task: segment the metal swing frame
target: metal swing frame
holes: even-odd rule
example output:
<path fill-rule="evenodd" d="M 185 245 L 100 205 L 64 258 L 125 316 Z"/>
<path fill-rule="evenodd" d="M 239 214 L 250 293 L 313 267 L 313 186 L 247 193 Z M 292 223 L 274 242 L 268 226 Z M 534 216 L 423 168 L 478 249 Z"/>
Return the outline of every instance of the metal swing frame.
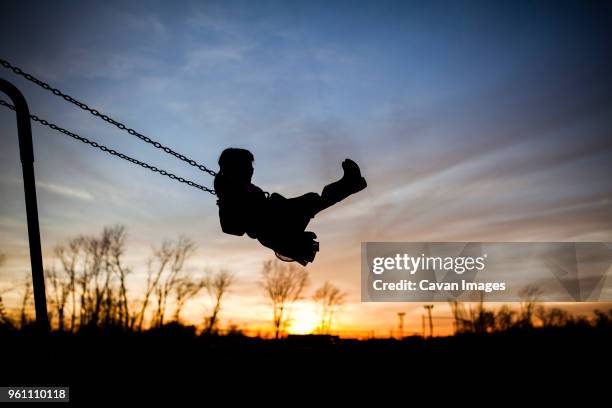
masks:
<path fill-rule="evenodd" d="M 37 327 L 42 331 L 47 332 L 50 328 L 47 310 L 46 296 L 39 223 L 35 182 L 33 144 L 29 109 L 25 98 L 18 88 L 8 81 L 0 78 L 0 91 L 4 92 L 12 101 L 15 107 L 19 142 L 20 159 L 22 164 L 27 222 L 32 278 Z"/>

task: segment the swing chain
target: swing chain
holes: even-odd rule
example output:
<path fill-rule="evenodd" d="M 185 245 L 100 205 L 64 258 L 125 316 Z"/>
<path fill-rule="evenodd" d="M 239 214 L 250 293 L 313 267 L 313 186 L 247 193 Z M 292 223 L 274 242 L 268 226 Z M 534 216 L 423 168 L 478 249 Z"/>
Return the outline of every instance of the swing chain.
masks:
<path fill-rule="evenodd" d="M 0 63 L 3 67 L 11 70 L 16 74 L 21 76 L 48 91 L 52 92 L 54 95 L 62 97 L 65 101 L 69 102 L 86 111 L 94 115 L 124 131 L 161 150 L 207 173 L 212 176 L 216 176 L 216 172 L 197 162 L 146 136 L 120 122 L 119 122 L 95 109 L 94 109 L 72 97 L 51 86 L 19 68 L 14 66 L 7 61 L 0 58 Z"/>
<path fill-rule="evenodd" d="M 35 115 L 31 114 L 29 115 L 32 120 L 84 143 L 117 157 L 138 165 L 144 168 L 168 177 L 172 179 L 196 188 L 214 195 L 216 195 L 215 191 L 211 189 L 179 176 L 143 162 L 112 149 L 67 130 L 45 120 Z M 0 101 L 0 105 L 15 111 L 15 107 L 1 99 Z"/>

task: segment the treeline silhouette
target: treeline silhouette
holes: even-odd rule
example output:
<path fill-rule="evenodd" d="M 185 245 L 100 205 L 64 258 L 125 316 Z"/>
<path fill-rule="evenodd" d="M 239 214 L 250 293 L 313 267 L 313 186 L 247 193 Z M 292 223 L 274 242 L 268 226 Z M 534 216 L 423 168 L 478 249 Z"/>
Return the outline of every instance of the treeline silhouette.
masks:
<path fill-rule="evenodd" d="M 201 322 L 197 323 L 198 331 L 206 335 L 220 334 L 220 317 L 223 303 L 236 279 L 235 274 L 228 270 L 195 272 L 185 267 L 196 251 L 195 243 L 184 235 L 175 240 L 166 240 L 153 248 L 146 261 L 146 276 L 140 279 L 141 290 L 130 289 L 128 281 L 134 274 L 133 267 L 125 262 L 127 233 L 124 225 L 105 227 L 99 235 L 80 235 L 54 248 L 54 256 L 45 271 L 49 317 L 53 330 L 63 333 L 74 333 L 88 331 L 140 332 L 144 330 L 158 329 L 168 325 L 175 327 L 189 324 L 183 321 L 182 314 L 187 304 L 196 299 L 206 298 L 209 307 L 202 313 Z M 292 312 L 294 303 L 305 298 L 304 293 L 310 282 L 308 271 L 292 263 L 285 263 L 274 259 L 263 264 L 259 285 L 270 305 L 274 338 L 278 339 L 286 334 L 293 320 Z M 327 281 L 313 293 L 312 300 L 318 307 L 321 321 L 315 331 L 320 334 L 330 334 L 337 309 L 345 303 L 346 293 Z M 19 310 L 8 313 L 0 296 L 0 324 L 4 330 L 24 329 L 33 324 L 33 304 L 31 279 L 26 279 L 21 286 L 21 298 Z M 242 330 L 235 325 L 230 325 L 222 332 L 234 335 Z M 6 257 L 0 253 L 0 266 Z"/>
<path fill-rule="evenodd" d="M 235 274 L 225 269 L 214 271 L 207 269 L 199 273 L 186 270 L 186 264 L 195 253 L 196 245 L 191 239 L 182 236 L 175 240 L 166 240 L 153 248 L 146 261 L 146 276 L 141 281 L 142 291 L 130 290 L 128 282 L 134 271 L 125 261 L 127 231 L 124 225 L 105 227 L 99 235 L 80 235 L 54 248 L 54 258 L 45 271 L 49 317 L 54 330 L 61 333 L 75 333 L 87 331 L 140 332 L 168 327 L 205 335 L 226 334 L 233 337 L 245 335 L 244 329 L 232 324 L 222 331 L 219 325 L 223 302 L 236 280 Z M 487 308 L 483 296 L 477 304 L 450 301 L 455 334 L 482 334 L 538 328 L 600 328 L 611 326 L 612 310 L 606 311 L 595 310 L 592 316 L 575 316 L 566 310 L 556 307 L 550 308 L 538 303 L 539 289 L 529 285 L 521 293 L 521 302 L 516 306 L 503 305 L 496 310 Z M 275 340 L 286 336 L 293 321 L 292 313 L 295 302 L 305 298 L 304 293 L 310 282 L 308 271 L 294 263 L 284 263 L 274 259 L 263 263 L 259 284 L 270 306 L 272 333 Z M 326 280 L 310 298 L 317 306 L 319 322 L 313 334 L 332 335 L 334 318 L 346 300 L 347 293 Z M 33 304 L 31 279 L 27 279 L 21 286 L 22 295 L 19 309 L 9 313 L 0 295 L 0 327 L 3 332 L 25 329 L 33 324 Z M 207 299 L 209 307 L 202 311 L 201 323 L 194 326 L 183 321 L 182 313 L 189 302 L 202 297 Z M 6 259 L 5 254 L 0 253 L 0 268 Z M 392 330 L 389 337 L 403 337 Z"/>
<path fill-rule="evenodd" d="M 527 286 L 520 293 L 522 301 L 518 303 L 518 307 L 513 308 L 508 305 L 503 305 L 496 310 L 487 307 L 482 299 L 475 305 L 453 301 L 449 302 L 453 313 L 455 334 L 481 334 L 539 328 L 543 329 L 554 328 L 573 328 L 577 327 L 592 328 L 609 327 L 612 323 L 612 309 L 605 311 L 594 309 L 592 316 L 576 315 L 558 307 L 548 307 L 538 302 L 538 296 L 540 292 L 536 286 Z"/>
<path fill-rule="evenodd" d="M 79 236 L 54 249 L 54 258 L 45 272 L 49 318 L 56 331 L 74 333 L 78 331 L 95 329 L 104 330 L 141 331 L 146 328 L 161 327 L 170 320 L 176 323 L 181 323 L 181 313 L 188 302 L 204 290 L 213 302 L 211 312 L 203 318 L 206 332 L 212 332 L 216 329 L 222 301 L 234 279 L 230 271 L 222 270 L 215 272 L 208 270 L 201 275 L 186 274 L 185 263 L 195 252 L 195 243 L 187 237 L 180 237 L 174 241 L 166 240 L 153 249 L 148 259 L 143 293 L 136 295 L 129 292 L 127 279 L 134 271 L 124 260 L 126 249 L 126 228 L 122 226 L 106 227 L 99 236 Z M 23 328 L 31 323 L 32 284 L 29 278 L 24 284 L 20 311 L 17 317 L 11 318 L 3 307 L 3 325 Z"/>

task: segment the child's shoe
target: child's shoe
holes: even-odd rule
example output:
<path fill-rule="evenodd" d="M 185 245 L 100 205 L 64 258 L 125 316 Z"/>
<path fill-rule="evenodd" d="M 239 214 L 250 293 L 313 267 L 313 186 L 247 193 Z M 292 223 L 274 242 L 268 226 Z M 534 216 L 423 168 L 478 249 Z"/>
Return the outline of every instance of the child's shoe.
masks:
<path fill-rule="evenodd" d="M 344 184 L 346 189 L 349 194 L 353 194 L 366 188 L 367 187 L 367 183 L 364 177 L 361 176 L 360 169 L 356 162 L 352 160 L 347 158 L 342 163 L 342 167 L 344 171 L 344 175 L 340 181 Z"/>

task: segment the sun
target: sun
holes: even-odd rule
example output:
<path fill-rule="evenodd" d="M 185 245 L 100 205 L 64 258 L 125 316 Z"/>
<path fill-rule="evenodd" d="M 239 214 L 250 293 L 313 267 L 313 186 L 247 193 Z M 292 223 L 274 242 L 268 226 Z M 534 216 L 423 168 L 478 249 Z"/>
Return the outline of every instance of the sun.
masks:
<path fill-rule="evenodd" d="M 319 324 L 319 318 L 314 308 L 312 305 L 304 304 L 297 304 L 293 312 L 292 317 L 288 331 L 291 334 L 309 334 L 314 332 Z"/>

